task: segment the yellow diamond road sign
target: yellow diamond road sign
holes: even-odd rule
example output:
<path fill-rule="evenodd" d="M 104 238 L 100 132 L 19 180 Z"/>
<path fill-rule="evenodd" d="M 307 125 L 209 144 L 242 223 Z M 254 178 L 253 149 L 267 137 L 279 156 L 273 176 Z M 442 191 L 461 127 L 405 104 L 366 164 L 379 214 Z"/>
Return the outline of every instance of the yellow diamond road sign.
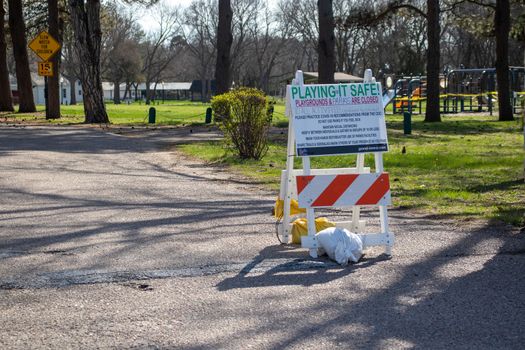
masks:
<path fill-rule="evenodd" d="M 58 52 L 61 46 L 50 34 L 45 31 L 41 31 L 30 43 L 29 46 L 42 60 L 47 61 L 57 52 Z"/>

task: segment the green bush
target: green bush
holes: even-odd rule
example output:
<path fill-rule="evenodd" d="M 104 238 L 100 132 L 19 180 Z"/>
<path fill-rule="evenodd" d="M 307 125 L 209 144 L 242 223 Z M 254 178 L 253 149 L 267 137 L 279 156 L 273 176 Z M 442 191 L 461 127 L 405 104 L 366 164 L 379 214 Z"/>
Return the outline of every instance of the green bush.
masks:
<path fill-rule="evenodd" d="M 226 141 L 233 145 L 242 159 L 260 159 L 265 155 L 268 149 L 268 131 L 270 126 L 271 120 L 268 115 L 266 97 L 262 91 L 252 88 L 240 88 L 218 96 L 214 97 L 212 101 L 212 107 L 215 112 L 215 119 L 219 124 L 225 135 Z M 220 116 L 220 121 L 216 118 Z"/>
<path fill-rule="evenodd" d="M 273 119 L 274 107 L 276 103 L 274 100 L 272 100 L 267 102 L 267 110 L 266 114 L 267 114 L 268 121 L 271 125 Z"/>
<path fill-rule="evenodd" d="M 230 114 L 231 94 L 229 93 L 225 93 L 220 95 L 215 96 L 212 100 L 213 117 L 215 123 L 221 123 L 225 119 L 229 118 Z"/>

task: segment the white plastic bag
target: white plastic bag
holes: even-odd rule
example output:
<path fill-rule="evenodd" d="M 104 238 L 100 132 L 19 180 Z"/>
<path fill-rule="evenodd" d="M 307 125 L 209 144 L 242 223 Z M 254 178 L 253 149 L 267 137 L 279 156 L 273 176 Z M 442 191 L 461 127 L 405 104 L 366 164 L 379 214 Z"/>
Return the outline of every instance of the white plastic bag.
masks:
<path fill-rule="evenodd" d="M 362 242 L 360 237 L 356 234 L 342 228 L 332 227 L 322 230 L 316 234 L 317 240 L 320 247 L 319 251 L 319 255 L 326 253 L 330 259 L 334 260 L 342 266 L 346 266 L 349 260 L 356 262 L 362 257 Z"/>

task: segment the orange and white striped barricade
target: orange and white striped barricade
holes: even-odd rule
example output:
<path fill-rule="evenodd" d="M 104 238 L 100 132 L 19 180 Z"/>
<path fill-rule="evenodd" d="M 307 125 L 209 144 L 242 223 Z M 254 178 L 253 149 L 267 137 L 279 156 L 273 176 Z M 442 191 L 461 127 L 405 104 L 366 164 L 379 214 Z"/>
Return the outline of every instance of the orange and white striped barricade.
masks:
<path fill-rule="evenodd" d="M 387 207 L 391 202 L 388 173 L 384 173 L 382 153 L 388 150 L 381 86 L 372 77 L 371 71 L 367 69 L 363 84 L 304 85 L 302 71 L 297 71 L 292 84 L 287 87 L 286 102 L 286 113 L 289 119 L 286 168 L 281 175 L 280 199 L 284 200 L 284 217 L 277 229 L 284 243 L 288 243 L 291 230 L 290 202 L 294 199 L 298 199 L 300 208 L 305 208 L 308 225 L 308 236 L 303 236 L 301 246 L 309 249 L 311 257 L 317 257 L 317 241 L 315 235 L 315 209 L 331 207 L 352 207 L 352 220 L 335 223 L 337 227 L 346 228 L 361 235 L 364 247 L 375 246 L 384 246 L 386 254 L 391 255 L 394 242 L 394 234 L 389 231 Z M 310 156 L 357 154 L 355 167 L 331 169 L 311 169 Z M 379 208 L 381 232 L 364 234 L 366 221 L 361 219 L 360 210 L 362 206 L 375 206 Z M 369 167 L 365 167 L 365 153 L 373 154 L 375 162 L 374 173 Z M 296 155 L 302 158 L 303 169 L 294 169 L 294 159 Z"/>

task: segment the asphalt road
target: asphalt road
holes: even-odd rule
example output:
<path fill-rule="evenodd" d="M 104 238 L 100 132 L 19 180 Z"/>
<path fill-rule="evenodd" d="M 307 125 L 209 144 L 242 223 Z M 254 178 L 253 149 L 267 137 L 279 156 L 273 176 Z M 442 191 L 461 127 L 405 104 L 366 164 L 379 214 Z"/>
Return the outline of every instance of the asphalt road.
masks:
<path fill-rule="evenodd" d="M 0 127 L 0 349 L 54 348 L 221 349 L 399 349 L 412 348 L 435 349 L 522 349 L 525 339 L 525 237 L 520 230 L 485 222 L 460 222 L 407 211 L 391 211 L 391 226 L 397 238 L 393 259 L 387 259 L 377 250 L 372 250 L 357 264 L 342 268 L 325 259 L 311 260 L 304 249 L 278 245 L 270 212 L 276 194 L 220 168 L 207 166 L 180 156 L 173 144 L 216 136 L 207 130 L 169 129 L 147 131 L 69 127 Z M 327 213 L 341 218 L 349 214 L 343 210 Z M 377 223 L 370 213 L 372 230 Z"/>

